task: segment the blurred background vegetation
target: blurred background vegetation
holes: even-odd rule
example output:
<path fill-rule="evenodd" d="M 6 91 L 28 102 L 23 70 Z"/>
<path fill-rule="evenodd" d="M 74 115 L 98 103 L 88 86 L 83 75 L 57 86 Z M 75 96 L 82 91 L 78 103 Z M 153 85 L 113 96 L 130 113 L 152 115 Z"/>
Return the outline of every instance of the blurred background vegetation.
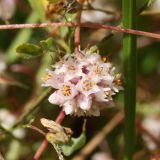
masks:
<path fill-rule="evenodd" d="M 59 107 L 49 104 L 47 100 L 48 91 L 44 93 L 44 89 L 40 86 L 42 82 L 41 78 L 45 75 L 46 68 L 50 68 L 50 65 L 57 61 L 60 56 L 73 51 L 73 35 L 75 28 L 61 27 L 59 28 L 54 28 L 10 30 L 0 30 L 0 152 L 6 160 L 30 160 L 39 146 L 44 137 L 35 131 L 25 128 L 24 125 L 34 119 L 34 125 L 41 127 L 39 119 L 43 117 L 54 120 L 60 111 Z M 137 45 L 138 68 L 137 69 L 137 133 L 136 150 L 134 156 L 134 160 L 147 160 L 155 154 L 160 156 L 159 146 L 160 148 L 160 76 L 160 40 L 138 36 Z M 103 160 L 121 160 L 124 152 L 123 135 L 123 120 L 119 118 L 119 120 L 113 128 L 108 122 L 113 121 L 115 117 L 123 108 L 123 91 L 115 97 L 115 102 L 110 108 L 103 111 L 100 117 L 88 117 L 86 133 L 87 137 L 87 143 L 100 132 L 105 125 L 113 129 L 104 136 L 104 140 L 100 142 L 97 140 L 97 144 L 93 151 L 88 153 L 87 157 L 80 159 Z M 10 24 L 31 23 L 57 21 L 67 21 L 64 17 L 58 14 L 53 13 L 49 13 L 49 17 L 46 16 L 48 12 L 46 8 L 48 0 L 0 0 L 0 24 Z M 83 28 L 81 30 L 81 48 L 93 45 L 97 46 L 103 56 L 107 56 L 109 59 L 123 75 L 122 37 L 122 33 L 113 32 L 108 30 Z M 84 5 L 81 22 L 93 22 L 117 26 L 121 25 L 121 0 L 89 0 Z M 137 29 L 156 33 L 160 32 L 159 28 L 160 14 L 160 0 L 142 0 L 137 2 L 137 17 L 138 25 Z M 23 43 L 30 43 L 39 44 L 40 41 L 47 39 L 52 36 L 52 51 L 46 49 L 41 56 L 31 59 L 24 59 L 16 53 L 16 48 Z M 83 122 L 83 118 L 67 116 L 62 124 L 72 128 L 74 132 L 74 136 L 78 136 L 81 132 Z M 56 153 L 50 144 L 40 159 L 49 160 L 57 159 Z M 75 21 L 75 11 L 69 13 L 65 13 L 68 21 Z M 77 156 L 79 152 L 76 152 L 73 157 Z M 67 158 L 72 160 L 72 157 Z M 43 94 L 39 99 L 41 93 Z"/>

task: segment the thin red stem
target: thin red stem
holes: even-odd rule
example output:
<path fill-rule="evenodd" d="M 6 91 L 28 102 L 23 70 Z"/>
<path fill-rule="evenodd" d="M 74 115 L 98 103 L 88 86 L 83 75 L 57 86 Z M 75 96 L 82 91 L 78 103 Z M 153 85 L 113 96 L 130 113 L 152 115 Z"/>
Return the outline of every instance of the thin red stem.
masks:
<path fill-rule="evenodd" d="M 20 24 L 0 25 L 0 30 L 18 29 L 31 28 L 36 28 L 53 27 L 60 27 L 62 26 L 75 27 L 77 26 L 87 28 L 99 29 L 100 28 L 108 30 L 112 30 L 118 32 L 128 33 L 130 34 L 143 36 L 153 38 L 160 39 L 160 34 L 148 32 L 137 30 L 131 29 L 127 29 L 119 27 L 114 26 L 106 25 L 95 23 L 81 23 L 65 22 L 58 22 L 54 23 L 49 23 L 33 24 Z"/>
<path fill-rule="evenodd" d="M 45 138 L 36 152 L 34 156 L 33 160 L 39 160 L 40 157 L 47 146 L 48 144 L 48 142 Z M 61 111 L 57 117 L 55 121 L 56 123 L 60 124 L 64 119 L 66 115 L 64 111 L 62 109 Z"/>
<path fill-rule="evenodd" d="M 80 26 L 78 25 L 76 28 L 74 36 L 74 41 L 75 51 L 78 50 L 79 50 L 80 42 Z M 81 9 L 78 11 L 77 16 L 77 24 L 79 24 L 81 23 L 81 16 L 82 12 L 83 4 L 85 1 L 86 0 L 79 0 L 79 4 L 81 5 Z"/>

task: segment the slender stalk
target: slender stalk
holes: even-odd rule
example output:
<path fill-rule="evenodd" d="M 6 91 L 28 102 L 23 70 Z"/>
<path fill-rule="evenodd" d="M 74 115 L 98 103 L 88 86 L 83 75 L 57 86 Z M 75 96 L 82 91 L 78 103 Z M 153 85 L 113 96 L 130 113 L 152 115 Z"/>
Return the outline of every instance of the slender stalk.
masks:
<path fill-rule="evenodd" d="M 124 59 L 125 79 L 125 131 L 124 135 L 125 141 L 125 153 L 124 160 L 131 160 L 133 159 L 133 155 L 135 143 L 135 121 L 136 101 L 136 53 L 136 36 L 125 33 L 123 39 L 123 45 Z M 136 0 L 123 0 L 123 14 L 122 12 L 123 18 L 123 24 L 124 28 L 135 29 L 136 27 L 135 16 L 136 18 Z"/>
<path fill-rule="evenodd" d="M 45 138 L 36 152 L 34 156 L 33 160 L 39 160 L 39 159 L 43 152 L 46 148 L 48 144 L 48 142 Z M 57 117 L 55 121 L 56 123 L 60 124 L 64 119 L 66 115 L 64 111 L 62 109 L 61 111 Z"/>
<path fill-rule="evenodd" d="M 79 50 L 80 42 L 80 26 L 77 26 L 75 32 L 74 37 L 74 41 L 75 51 L 78 50 Z M 81 5 L 81 9 L 78 11 L 77 16 L 77 23 L 80 24 L 81 22 L 81 12 L 82 14 L 83 2 L 84 4 L 85 0 L 79 0 L 79 4 Z"/>
<path fill-rule="evenodd" d="M 19 138 L 13 135 L 10 131 L 6 129 L 2 126 L 0 124 L 0 134 L 2 132 L 3 133 L 11 137 L 11 138 L 20 142 L 21 142 L 23 141 Z"/>
<path fill-rule="evenodd" d="M 147 32 L 139 30 L 131 29 L 124 28 L 115 26 L 105 25 L 97 23 L 82 23 L 78 24 L 80 23 L 66 22 L 54 22 L 52 23 L 42 23 L 26 24 L 16 24 L 4 25 L 0 25 L 0 30 L 8 30 L 28 28 L 28 29 L 31 28 L 37 28 L 54 27 L 59 27 L 63 26 L 74 27 L 79 26 L 84 28 L 99 29 L 112 30 L 117 32 L 128 33 L 130 34 L 143 36 L 153 38 L 160 39 L 160 34 L 156 33 Z"/>
<path fill-rule="evenodd" d="M 30 114 L 34 114 L 33 113 L 41 102 L 49 95 L 52 90 L 52 88 L 47 88 L 49 89 L 44 90 L 41 95 L 40 95 L 36 97 L 35 97 L 28 102 L 24 107 L 24 109 L 23 114 L 22 114 L 14 125 L 13 128 L 15 128 L 21 124 L 25 122 Z"/>

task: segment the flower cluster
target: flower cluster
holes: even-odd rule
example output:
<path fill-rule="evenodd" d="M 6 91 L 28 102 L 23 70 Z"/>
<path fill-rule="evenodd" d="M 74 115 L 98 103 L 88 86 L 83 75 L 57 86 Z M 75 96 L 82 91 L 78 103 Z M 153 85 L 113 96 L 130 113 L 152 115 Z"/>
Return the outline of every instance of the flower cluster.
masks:
<path fill-rule="evenodd" d="M 73 114 L 78 116 L 89 115 L 100 116 L 100 109 L 102 108 L 99 104 L 112 101 L 112 96 L 116 94 L 120 89 L 122 89 L 121 85 L 120 74 L 114 74 L 115 67 L 113 67 L 111 63 L 107 62 L 103 59 L 101 57 L 98 53 L 92 53 L 91 50 L 84 50 L 82 51 L 78 51 L 70 55 L 65 55 L 59 62 L 54 65 L 52 70 L 47 70 L 47 75 L 43 79 L 43 86 L 50 87 L 56 89 L 54 93 L 50 95 L 49 99 L 48 99 L 50 103 L 55 104 L 62 106 L 66 114 Z"/>

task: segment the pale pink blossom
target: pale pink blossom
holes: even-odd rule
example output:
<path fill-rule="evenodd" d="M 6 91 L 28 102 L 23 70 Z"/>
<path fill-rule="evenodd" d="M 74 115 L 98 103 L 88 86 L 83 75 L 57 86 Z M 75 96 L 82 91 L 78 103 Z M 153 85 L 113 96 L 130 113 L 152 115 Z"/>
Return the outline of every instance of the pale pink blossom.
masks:
<path fill-rule="evenodd" d="M 82 94 L 81 93 L 78 97 L 77 103 L 78 102 L 80 108 L 85 111 L 90 110 L 92 103 L 92 97 L 90 96 L 86 96 Z"/>
<path fill-rule="evenodd" d="M 79 116 L 99 116 L 102 108 L 100 104 L 104 103 L 108 103 L 112 101 L 113 97 L 118 91 L 122 89 L 120 77 L 120 74 L 115 74 L 115 67 L 109 62 L 105 62 L 102 60 L 100 55 L 96 53 L 92 53 L 91 50 L 86 50 L 81 51 L 77 51 L 71 55 L 67 55 L 62 58 L 59 62 L 52 66 L 54 68 L 51 70 L 47 70 L 47 75 L 43 79 L 43 86 L 47 87 L 51 87 L 55 89 L 54 93 L 51 94 L 48 99 L 50 103 L 58 105 L 63 108 L 66 114 L 71 114 Z"/>
<path fill-rule="evenodd" d="M 84 94 L 85 96 L 89 96 L 91 94 L 98 92 L 100 90 L 98 85 L 97 85 L 99 81 L 98 77 L 94 77 L 88 76 L 87 75 L 81 79 L 77 84 L 76 86 L 77 90 Z"/>
<path fill-rule="evenodd" d="M 64 75 L 62 74 L 57 74 L 54 72 L 50 70 L 47 70 L 48 72 L 45 77 L 42 78 L 42 79 L 44 83 L 41 85 L 45 87 L 49 87 L 49 86 L 54 88 L 57 89 L 61 87 L 61 86 L 64 82 Z"/>

